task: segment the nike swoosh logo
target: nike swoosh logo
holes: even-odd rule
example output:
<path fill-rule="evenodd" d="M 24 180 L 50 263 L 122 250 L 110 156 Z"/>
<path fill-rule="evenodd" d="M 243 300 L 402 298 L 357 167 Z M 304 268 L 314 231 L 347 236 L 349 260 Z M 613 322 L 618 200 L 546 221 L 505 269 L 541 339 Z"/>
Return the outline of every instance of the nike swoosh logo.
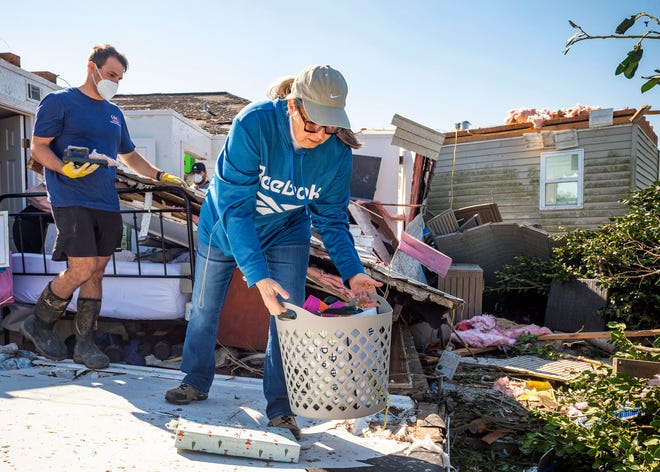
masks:
<path fill-rule="evenodd" d="M 342 95 L 336 95 L 330 94 L 330 98 L 333 99 L 339 98 Z"/>

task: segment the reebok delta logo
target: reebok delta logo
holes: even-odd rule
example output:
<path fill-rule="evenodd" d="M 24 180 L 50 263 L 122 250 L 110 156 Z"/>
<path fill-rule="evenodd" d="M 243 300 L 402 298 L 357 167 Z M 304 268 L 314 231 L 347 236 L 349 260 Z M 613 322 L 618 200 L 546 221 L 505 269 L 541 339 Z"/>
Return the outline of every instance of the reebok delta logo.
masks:
<path fill-rule="evenodd" d="M 265 192 L 259 191 L 257 194 L 257 210 L 260 214 L 264 215 L 294 210 L 303 206 L 305 200 L 310 201 L 320 197 L 322 189 L 313 184 L 310 188 L 302 187 L 296 187 L 290 180 L 284 181 L 275 179 L 265 174 L 265 167 L 260 165 L 260 186 Z M 270 196 L 273 194 L 279 194 L 288 197 L 292 197 L 301 202 L 300 204 L 290 203 L 287 204 L 276 201 L 277 196 Z"/>

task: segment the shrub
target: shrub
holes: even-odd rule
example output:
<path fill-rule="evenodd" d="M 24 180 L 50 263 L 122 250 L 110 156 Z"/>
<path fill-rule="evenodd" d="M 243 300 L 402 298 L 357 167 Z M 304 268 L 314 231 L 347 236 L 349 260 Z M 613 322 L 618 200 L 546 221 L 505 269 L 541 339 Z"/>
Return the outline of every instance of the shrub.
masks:
<path fill-rule="evenodd" d="M 495 291 L 501 293 L 509 291 L 534 291 L 547 296 L 552 279 L 588 278 L 595 279 L 604 287 L 609 289 L 608 305 L 601 313 L 606 321 L 616 321 L 625 323 L 633 329 L 654 328 L 657 323 L 654 316 L 660 312 L 660 181 L 655 181 L 650 187 L 632 193 L 630 198 L 622 201 L 630 209 L 624 216 L 611 218 L 611 222 L 594 231 L 577 230 L 555 237 L 557 244 L 554 248 L 550 260 L 546 261 L 524 257 L 517 258 L 515 264 L 506 266 L 496 274 L 498 285 Z"/>

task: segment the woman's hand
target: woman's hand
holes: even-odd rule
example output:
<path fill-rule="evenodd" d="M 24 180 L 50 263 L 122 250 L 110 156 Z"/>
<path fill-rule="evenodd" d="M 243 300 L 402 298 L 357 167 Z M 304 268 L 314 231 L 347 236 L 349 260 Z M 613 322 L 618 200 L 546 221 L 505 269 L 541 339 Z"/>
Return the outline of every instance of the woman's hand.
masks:
<path fill-rule="evenodd" d="M 369 294 L 376 294 L 376 287 L 380 287 L 384 284 L 373 279 L 365 273 L 358 273 L 349 279 L 348 283 L 356 299 L 356 305 L 361 308 L 378 307 L 378 302 L 370 297 Z"/>
<path fill-rule="evenodd" d="M 281 287 L 281 285 L 271 278 L 264 278 L 256 283 L 261 295 L 263 301 L 268 311 L 272 315 L 277 315 L 286 311 L 286 308 L 279 302 L 278 295 L 285 299 L 289 299 L 289 293 Z"/>

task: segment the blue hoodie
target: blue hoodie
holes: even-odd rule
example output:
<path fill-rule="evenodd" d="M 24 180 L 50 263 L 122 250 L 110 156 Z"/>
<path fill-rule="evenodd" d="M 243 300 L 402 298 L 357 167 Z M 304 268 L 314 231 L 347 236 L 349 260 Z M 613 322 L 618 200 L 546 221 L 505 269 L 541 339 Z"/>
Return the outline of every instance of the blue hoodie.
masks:
<path fill-rule="evenodd" d="M 269 275 L 263 251 L 270 247 L 308 242 L 311 236 L 310 221 L 321 236 L 328 252 L 344 281 L 364 271 L 349 231 L 347 208 L 350 198 L 350 183 L 352 168 L 352 153 L 349 147 L 334 136 L 315 148 L 294 150 L 285 100 L 275 100 L 248 105 L 236 116 L 225 144 L 219 155 L 213 180 L 201 210 L 198 226 L 198 236 L 200 241 L 218 248 L 226 255 L 233 256 L 250 286 Z"/>

